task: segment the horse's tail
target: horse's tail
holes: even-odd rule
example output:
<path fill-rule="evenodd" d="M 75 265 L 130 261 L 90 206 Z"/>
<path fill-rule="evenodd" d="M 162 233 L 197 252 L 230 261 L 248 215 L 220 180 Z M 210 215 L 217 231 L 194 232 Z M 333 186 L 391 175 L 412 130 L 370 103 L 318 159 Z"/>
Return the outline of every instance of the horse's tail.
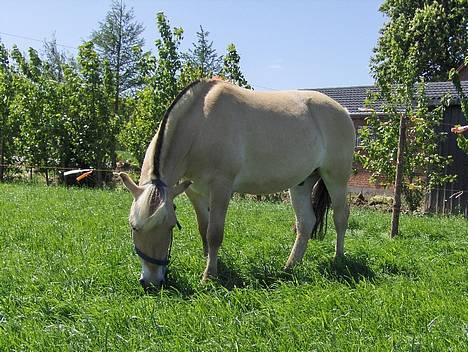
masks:
<path fill-rule="evenodd" d="M 324 182 L 321 177 L 313 188 L 312 193 L 312 205 L 316 218 L 316 222 L 312 231 L 311 236 L 312 239 L 317 239 L 321 240 L 325 237 L 327 224 L 327 217 L 329 209 L 331 205 L 331 201 L 330 196 Z"/>

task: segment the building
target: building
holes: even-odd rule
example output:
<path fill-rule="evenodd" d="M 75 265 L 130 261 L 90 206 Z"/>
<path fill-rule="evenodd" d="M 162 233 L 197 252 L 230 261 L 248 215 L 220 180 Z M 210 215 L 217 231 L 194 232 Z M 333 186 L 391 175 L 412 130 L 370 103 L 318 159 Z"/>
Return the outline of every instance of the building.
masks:
<path fill-rule="evenodd" d="M 448 132 L 448 137 L 440 144 L 440 154 L 444 156 L 452 155 L 454 162 L 446 169 L 447 174 L 454 174 L 458 175 L 457 181 L 443 186 L 431 192 L 426 199 L 426 208 L 436 212 L 462 212 L 466 215 L 468 211 L 468 156 L 458 148 L 455 135 L 450 132 L 450 127 L 459 124 L 463 125 L 467 123 L 461 110 L 460 100 L 452 82 L 428 82 L 426 86 L 426 94 L 431 105 L 436 106 L 440 101 L 441 97 L 448 93 L 455 98 L 451 100 L 450 105 L 446 110 L 440 132 Z M 365 123 L 365 118 L 372 113 L 365 106 L 365 101 L 369 94 L 376 92 L 376 86 L 358 86 L 354 87 L 324 88 L 313 89 L 329 96 L 345 107 L 349 112 L 357 132 L 357 148 L 359 148 L 359 130 Z M 356 173 L 351 177 L 349 185 L 351 191 L 366 193 L 392 193 L 392 189 L 379 186 L 369 182 L 369 173 L 358 165 L 355 165 Z M 468 93 L 468 80 L 461 82 L 463 91 Z M 460 77 L 466 72 L 466 67 L 459 69 Z M 376 113 L 383 115 L 378 105 L 374 107 Z"/>

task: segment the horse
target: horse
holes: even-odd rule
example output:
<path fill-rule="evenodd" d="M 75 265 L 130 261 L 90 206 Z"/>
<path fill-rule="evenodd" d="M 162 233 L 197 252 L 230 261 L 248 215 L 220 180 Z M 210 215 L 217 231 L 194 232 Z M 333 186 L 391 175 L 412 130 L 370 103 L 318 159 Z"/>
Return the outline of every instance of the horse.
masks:
<path fill-rule="evenodd" d="M 347 111 L 333 99 L 315 91 L 289 91 L 259 92 L 245 89 L 218 79 L 196 80 L 180 92 L 165 114 L 146 152 L 138 185 L 124 172 L 118 174 L 133 197 L 129 218 L 135 250 L 141 259 L 142 267 L 140 282 L 144 288 L 161 285 L 165 281 L 172 240 L 172 230 L 178 224 L 173 199 L 185 191 L 195 211 L 206 260 L 202 281 L 217 277 L 218 252 L 223 240 L 226 214 L 233 192 L 252 194 L 270 194 L 288 189 L 295 214 L 296 238 L 284 268 L 289 270 L 302 259 L 309 239 L 322 236 L 324 219 L 329 208 L 333 209 L 333 219 L 337 235 L 335 257 L 344 256 L 344 237 L 348 224 L 349 208 L 346 200 L 347 183 L 352 171 L 352 163 L 355 144 L 355 129 Z"/>

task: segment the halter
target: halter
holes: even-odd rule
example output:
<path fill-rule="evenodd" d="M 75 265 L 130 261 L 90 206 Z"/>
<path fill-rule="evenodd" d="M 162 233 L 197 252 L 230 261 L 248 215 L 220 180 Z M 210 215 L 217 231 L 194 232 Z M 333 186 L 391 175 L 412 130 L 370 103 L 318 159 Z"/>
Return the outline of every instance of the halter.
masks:
<path fill-rule="evenodd" d="M 167 258 L 165 260 L 161 260 L 148 256 L 141 251 L 137 246 L 134 246 L 135 253 L 142 259 L 147 262 L 160 266 L 168 266 L 170 262 L 171 250 L 172 250 L 173 236 L 171 232 L 171 237 L 169 249 Z"/>
<path fill-rule="evenodd" d="M 171 231 L 171 235 L 169 249 L 167 258 L 163 260 L 157 259 L 149 256 L 144 253 L 136 246 L 134 246 L 134 250 L 137 255 L 142 259 L 147 262 L 160 266 L 168 266 L 170 262 L 173 240 L 173 234 Z M 152 179 L 151 181 L 147 182 L 147 184 L 151 184 L 157 186 L 158 188 L 163 187 L 167 187 L 167 186 L 162 180 L 158 179 Z M 176 217 L 176 225 L 179 230 L 183 229 L 182 228 L 181 224 L 179 222 Z M 174 203 L 174 212 L 176 209 L 176 207 Z"/>

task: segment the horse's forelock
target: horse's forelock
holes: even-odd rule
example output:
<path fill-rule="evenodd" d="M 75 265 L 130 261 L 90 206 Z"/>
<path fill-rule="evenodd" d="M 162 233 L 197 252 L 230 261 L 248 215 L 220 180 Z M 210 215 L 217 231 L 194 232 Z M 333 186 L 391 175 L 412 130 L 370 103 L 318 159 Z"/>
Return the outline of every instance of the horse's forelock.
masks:
<path fill-rule="evenodd" d="M 130 223 L 137 225 L 138 223 L 140 228 L 150 216 L 154 214 L 159 207 L 164 203 L 166 191 L 162 186 L 152 184 L 147 186 L 147 188 L 141 195 L 134 203 L 131 210 L 130 215 Z"/>
<path fill-rule="evenodd" d="M 164 202 L 165 198 L 165 191 L 164 186 L 156 185 L 150 185 L 150 192 L 148 197 L 149 215 L 149 216 L 153 214 L 160 205 Z"/>

